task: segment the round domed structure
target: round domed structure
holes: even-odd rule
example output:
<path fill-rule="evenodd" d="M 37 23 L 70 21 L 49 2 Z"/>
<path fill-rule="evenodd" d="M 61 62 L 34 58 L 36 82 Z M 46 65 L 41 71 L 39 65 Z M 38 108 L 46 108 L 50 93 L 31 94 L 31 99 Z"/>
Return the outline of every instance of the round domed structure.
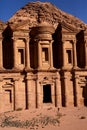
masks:
<path fill-rule="evenodd" d="M 31 33 L 30 31 L 30 36 L 32 36 L 36 39 L 43 40 L 52 40 L 52 34 L 53 34 L 55 30 L 53 26 L 47 22 L 45 21 L 45 17 L 43 13 L 42 12 L 38 14 L 38 22 L 39 22 L 37 26 L 32 28 Z"/>

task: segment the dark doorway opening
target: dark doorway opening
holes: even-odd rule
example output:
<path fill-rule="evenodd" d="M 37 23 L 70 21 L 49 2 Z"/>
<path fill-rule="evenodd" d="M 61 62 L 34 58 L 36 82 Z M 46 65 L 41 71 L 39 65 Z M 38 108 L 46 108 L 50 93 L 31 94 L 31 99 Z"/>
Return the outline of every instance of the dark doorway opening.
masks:
<path fill-rule="evenodd" d="M 84 106 L 86 106 L 87 108 L 87 86 L 85 86 L 83 87 L 83 91 L 82 95 L 84 99 Z"/>
<path fill-rule="evenodd" d="M 84 106 L 86 106 L 87 108 L 87 98 L 84 98 Z"/>
<path fill-rule="evenodd" d="M 51 85 L 49 84 L 45 85 L 43 85 L 43 103 L 51 103 L 52 102 L 51 95 Z"/>

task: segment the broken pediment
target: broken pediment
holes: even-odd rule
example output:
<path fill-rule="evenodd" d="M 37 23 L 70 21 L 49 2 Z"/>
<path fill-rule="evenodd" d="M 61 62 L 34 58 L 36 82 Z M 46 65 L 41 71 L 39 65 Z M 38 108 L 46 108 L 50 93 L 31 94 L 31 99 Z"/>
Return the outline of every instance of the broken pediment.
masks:
<path fill-rule="evenodd" d="M 8 25 L 5 29 L 2 34 L 4 38 L 5 37 L 12 37 L 13 35 L 13 31 L 9 24 Z"/>
<path fill-rule="evenodd" d="M 57 24 L 58 26 L 59 21 L 63 21 L 64 23 L 62 24 L 66 23 L 69 27 L 70 25 L 70 28 L 66 27 L 67 29 L 65 30 L 69 30 L 72 31 L 76 28 L 82 29 L 82 25 L 85 26 L 85 24 L 79 19 L 71 15 L 64 12 L 53 5 L 51 3 L 47 2 L 33 2 L 29 3 L 16 12 L 9 20 L 9 22 L 13 23 L 14 26 L 19 25 L 17 26 L 21 26 L 21 24 L 27 21 L 28 21 L 29 28 L 30 27 L 37 25 L 38 21 L 38 14 L 40 11 L 43 12 L 46 21 L 51 24 L 56 28 Z"/>
<path fill-rule="evenodd" d="M 64 22 L 61 23 L 62 32 L 65 33 L 77 33 L 78 31 L 78 29 L 74 28 L 76 27 L 71 26 Z"/>

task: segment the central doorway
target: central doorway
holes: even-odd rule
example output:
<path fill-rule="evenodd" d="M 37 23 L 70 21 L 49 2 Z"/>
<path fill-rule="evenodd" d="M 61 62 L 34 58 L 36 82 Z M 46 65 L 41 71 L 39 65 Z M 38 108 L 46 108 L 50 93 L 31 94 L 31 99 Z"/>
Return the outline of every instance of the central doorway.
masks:
<path fill-rule="evenodd" d="M 45 84 L 47 85 L 43 85 L 43 103 L 52 103 L 51 92 L 51 85 L 49 84 Z"/>

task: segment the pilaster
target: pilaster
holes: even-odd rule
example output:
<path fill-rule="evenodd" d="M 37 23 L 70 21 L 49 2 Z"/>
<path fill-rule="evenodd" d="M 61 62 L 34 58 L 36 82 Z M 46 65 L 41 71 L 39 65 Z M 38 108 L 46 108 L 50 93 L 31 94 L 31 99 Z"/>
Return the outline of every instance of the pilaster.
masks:
<path fill-rule="evenodd" d="M 16 69 L 14 70 L 19 69 L 17 63 L 17 53 L 16 40 L 18 39 L 14 38 L 13 39 L 13 57 L 14 63 L 13 61 L 14 65 L 13 69 Z"/>
<path fill-rule="evenodd" d="M 32 76 L 34 75 L 31 74 L 29 75 L 27 75 L 26 80 L 26 109 L 31 109 L 36 107 L 36 97 L 37 99 L 36 94 L 36 86 L 37 88 L 36 83 L 36 78 Z"/>
<path fill-rule="evenodd" d="M 73 43 L 73 69 L 77 69 L 78 68 L 77 65 L 77 58 L 76 45 L 76 40 L 74 38 Z"/>
<path fill-rule="evenodd" d="M 64 74 L 64 83 L 65 95 L 65 105 L 66 107 L 69 106 L 69 102 L 68 97 L 69 99 L 68 95 L 69 97 L 68 88 L 68 82 L 67 78 L 68 78 L 66 74 Z"/>
<path fill-rule="evenodd" d="M 38 47 L 38 68 L 39 70 L 42 66 L 41 53 L 41 46 L 40 41 L 37 41 Z"/>
<path fill-rule="evenodd" d="M 14 99 L 15 97 L 14 102 L 14 109 L 16 110 L 20 108 L 21 107 L 20 103 L 21 105 L 20 98 L 21 98 L 20 95 L 20 88 L 19 90 L 20 86 L 19 83 L 20 85 L 19 80 L 19 78 L 14 78 L 13 81 L 14 79 L 14 84 L 15 90 L 14 88 L 15 92 L 14 91 L 15 94 Z"/>
<path fill-rule="evenodd" d="M 26 89 L 26 109 L 32 108 L 31 107 L 31 101 L 30 97 L 32 92 L 31 89 L 31 79 L 32 78 L 28 77 L 26 79 L 26 86 L 27 84 Z"/>
<path fill-rule="evenodd" d="M 39 108 L 39 82 L 37 77 L 36 82 L 36 108 Z"/>
<path fill-rule="evenodd" d="M 59 108 L 62 106 L 61 95 L 61 90 L 60 77 L 59 73 L 57 71 L 55 81 L 56 81 L 55 85 L 56 89 L 55 91 L 56 95 L 56 100 L 55 98 L 56 102 L 55 106 Z"/>
<path fill-rule="evenodd" d="M 39 82 L 39 78 L 37 74 L 35 81 L 36 83 L 36 108 L 41 108 L 42 104 L 42 98 L 43 100 L 41 93 L 42 93 L 41 89 L 42 91 L 41 87 L 42 87 L 40 83 Z"/>
<path fill-rule="evenodd" d="M 53 65 L 53 52 L 52 48 L 53 40 L 51 40 L 50 43 L 50 55 L 49 53 L 50 57 L 50 68 L 53 69 L 54 68 Z"/>
<path fill-rule="evenodd" d="M 62 53 L 63 61 L 61 62 L 63 62 L 62 66 L 63 64 L 62 69 L 65 69 L 66 64 L 65 53 L 65 48 L 64 44 L 65 46 L 65 41 L 62 41 Z"/>
<path fill-rule="evenodd" d="M 81 106 L 80 99 L 80 91 L 79 80 L 79 76 L 80 75 L 76 74 L 74 76 L 74 94 L 75 92 L 74 97 L 74 105 L 77 106 Z"/>
<path fill-rule="evenodd" d="M 30 57 L 29 44 L 29 38 L 26 39 L 25 48 L 25 68 L 26 70 L 30 70 Z"/>

